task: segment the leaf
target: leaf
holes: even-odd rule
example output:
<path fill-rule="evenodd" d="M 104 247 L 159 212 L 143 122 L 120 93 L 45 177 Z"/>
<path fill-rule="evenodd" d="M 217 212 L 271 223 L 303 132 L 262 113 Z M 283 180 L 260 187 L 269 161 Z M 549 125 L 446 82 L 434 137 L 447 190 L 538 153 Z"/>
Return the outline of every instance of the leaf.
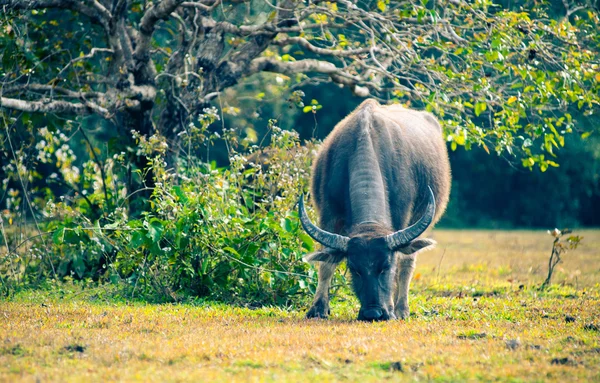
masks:
<path fill-rule="evenodd" d="M 515 102 L 516 100 L 517 102 L 517 98 L 516 96 L 513 96 L 509 97 L 509 98 L 507 102 L 508 105 L 509 103 L 509 105 Z"/>
<path fill-rule="evenodd" d="M 487 104 L 484 102 L 478 102 L 475 104 L 474 111 L 476 116 L 478 116 L 487 109 Z"/>
<path fill-rule="evenodd" d="M 497 51 L 490 51 L 485 54 L 486 59 L 491 62 L 493 62 L 499 59 L 499 55 Z"/>
<path fill-rule="evenodd" d="M 72 261 L 73 263 L 73 268 L 75 271 L 78 277 L 81 278 L 84 276 L 86 268 L 85 263 L 83 257 L 79 256 L 75 256 Z"/>
<path fill-rule="evenodd" d="M 135 249 L 138 248 L 144 244 L 145 240 L 145 235 L 143 231 L 139 230 L 135 230 L 132 234 L 130 243 L 131 247 Z"/>
<path fill-rule="evenodd" d="M 386 5 L 385 1 L 381 0 L 380 0 L 377 2 L 377 6 L 378 8 L 381 12 L 385 12 L 386 6 Z"/>
<path fill-rule="evenodd" d="M 293 231 L 293 227 L 292 222 L 289 217 L 281 220 L 281 226 L 286 232 L 290 233 Z"/>
<path fill-rule="evenodd" d="M 592 133 L 591 131 L 587 131 L 589 132 L 585 132 L 581 134 L 581 138 L 584 139 L 588 138 Z"/>
<path fill-rule="evenodd" d="M 486 144 L 484 143 L 482 143 L 482 146 L 484 150 L 485 150 L 488 155 L 490 154 L 490 152 Z"/>
<path fill-rule="evenodd" d="M 173 188 L 173 190 L 180 201 L 184 203 L 188 201 L 187 195 L 185 194 L 179 185 L 175 185 Z"/>
<path fill-rule="evenodd" d="M 61 227 L 56 230 L 55 231 L 53 235 L 53 242 L 55 245 L 59 245 L 63 243 L 64 241 L 64 232 L 65 228 L 63 227 Z"/>
<path fill-rule="evenodd" d="M 153 243 L 157 243 L 162 237 L 162 235 L 164 231 L 164 227 L 163 223 L 159 220 L 155 218 L 149 222 L 148 228 L 148 232 L 147 236 L 151 239 Z"/>
<path fill-rule="evenodd" d="M 234 255 L 239 258 L 240 256 L 240 255 L 236 250 L 231 247 L 228 246 L 228 247 L 223 248 L 223 250 L 228 252 L 233 255 Z"/>
<path fill-rule="evenodd" d="M 304 232 L 300 232 L 298 235 L 302 242 L 302 247 L 309 251 L 309 252 L 314 250 L 314 242 L 312 238 Z"/>
<path fill-rule="evenodd" d="M 310 106 L 306 106 L 303 108 L 303 112 L 306 113 L 311 112 L 312 110 L 312 106 L 308 105 Z"/>
<path fill-rule="evenodd" d="M 534 158 L 530 157 L 528 158 L 526 158 L 522 159 L 522 163 L 523 167 L 529 168 L 531 169 L 535 163 L 535 162 Z"/>
<path fill-rule="evenodd" d="M 249 244 L 248 244 L 246 249 L 243 254 L 244 258 L 244 260 L 250 261 L 254 259 L 255 258 L 257 253 L 260 248 L 260 245 L 256 243 L 251 243 Z"/>
<path fill-rule="evenodd" d="M 458 145 L 464 146 L 466 141 L 466 134 L 463 134 L 467 132 L 464 132 L 464 131 L 454 135 L 454 139 L 453 141 Z"/>

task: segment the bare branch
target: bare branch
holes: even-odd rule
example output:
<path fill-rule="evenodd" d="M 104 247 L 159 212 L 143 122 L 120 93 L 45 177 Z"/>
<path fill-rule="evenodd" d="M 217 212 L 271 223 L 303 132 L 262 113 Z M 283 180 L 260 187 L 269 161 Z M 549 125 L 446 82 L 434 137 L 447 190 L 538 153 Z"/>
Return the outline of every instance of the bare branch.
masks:
<path fill-rule="evenodd" d="M 154 101 L 157 92 L 155 87 L 147 85 L 143 85 L 139 86 L 132 85 L 130 87 L 130 91 L 121 92 L 121 94 L 127 98 L 131 99 L 135 99 L 141 101 L 149 102 L 150 101 Z"/>
<path fill-rule="evenodd" d="M 114 51 L 110 49 L 104 48 L 92 48 L 88 54 L 71 59 L 60 71 L 57 75 L 58 76 L 55 77 L 60 78 L 65 71 L 74 64 L 80 61 L 81 61 L 94 57 L 96 54 L 101 52 L 106 53 L 114 53 Z"/>
<path fill-rule="evenodd" d="M 139 29 L 140 33 L 138 43 L 134 55 L 134 57 L 138 63 L 145 63 L 149 60 L 150 42 L 155 29 L 156 24 L 159 20 L 168 18 L 173 11 L 184 1 L 182 0 L 164 0 L 153 6 L 144 14 L 141 20 Z"/>
<path fill-rule="evenodd" d="M 72 113 L 80 115 L 97 114 L 108 119 L 118 110 L 129 109 L 135 110 L 140 107 L 140 102 L 152 102 L 156 96 L 156 89 L 148 85 L 137 86 L 133 85 L 123 90 L 111 88 L 104 93 L 91 91 L 87 92 L 76 91 L 56 86 L 44 84 L 20 84 L 0 89 L 0 97 L 5 94 L 24 94 L 24 92 L 43 92 L 42 99 L 38 101 L 32 101 L 3 97 L 0 106 L 8 108 L 30 112 Z M 55 94 L 80 101 L 80 103 L 53 99 Z"/>
<path fill-rule="evenodd" d="M 93 47 L 88 54 L 81 56 L 78 57 L 72 60 L 71 60 L 69 65 L 71 65 L 76 62 L 80 61 L 94 57 L 97 53 L 114 53 L 113 50 L 106 48 L 101 48 Z"/>
<path fill-rule="evenodd" d="M 70 102 L 45 100 L 39 101 L 28 101 L 11 98 L 0 97 L 0 106 L 25 112 L 56 113 L 70 113 L 78 115 L 83 115 L 98 114 L 106 118 L 112 117 L 108 110 L 94 103 L 88 102 L 75 104 Z"/>
<path fill-rule="evenodd" d="M 224 77 L 213 90 L 220 90 L 236 83 L 246 70 L 252 60 L 259 56 L 272 42 L 277 35 L 277 31 L 267 34 L 263 34 L 252 36 L 242 45 L 235 51 L 229 54 L 223 59 L 219 65 L 219 74 Z M 293 18 L 293 11 L 298 4 L 291 0 L 282 0 L 277 8 L 277 15 L 273 22 L 276 25 L 296 22 Z"/>
<path fill-rule="evenodd" d="M 54 92 L 65 96 L 71 98 L 83 99 L 96 98 L 101 98 L 105 95 L 103 93 L 95 92 L 79 92 L 56 86 L 43 84 L 23 84 L 21 85 L 13 85 L 8 87 L 4 87 L 0 90 L 2 94 L 9 94 L 26 91 L 39 92 Z"/>
<path fill-rule="evenodd" d="M 332 63 L 314 59 L 307 59 L 290 62 L 279 61 L 273 58 L 262 57 L 253 60 L 249 65 L 247 73 L 248 75 L 264 71 L 274 72 L 289 75 L 300 73 L 305 73 L 316 72 L 326 74 L 335 74 L 340 70 Z"/>
<path fill-rule="evenodd" d="M 99 12 L 102 17 L 102 19 L 106 21 L 111 19 L 112 17 L 111 13 L 98 1 L 96 0 L 89 0 L 89 2 L 93 8 L 94 9 L 98 12 Z"/>
<path fill-rule="evenodd" d="M 342 57 L 356 56 L 361 54 L 368 53 L 380 52 L 380 49 L 378 47 L 374 47 L 344 50 L 338 49 L 331 49 L 321 48 L 314 45 L 310 43 L 307 39 L 300 37 L 289 37 L 287 38 L 279 39 L 273 42 L 280 46 L 284 46 L 288 45 L 297 44 L 301 46 L 309 51 L 320 55 L 324 55 Z"/>
<path fill-rule="evenodd" d="M 272 24 L 254 25 L 246 25 L 238 26 L 226 21 L 217 22 L 212 18 L 206 17 L 202 17 L 201 22 L 202 26 L 206 29 L 213 29 L 219 27 L 225 32 L 241 36 L 247 36 L 252 34 L 261 33 L 273 33 L 275 28 Z"/>
<path fill-rule="evenodd" d="M 253 60 L 248 67 L 247 75 L 249 75 L 263 71 L 279 73 L 289 75 L 300 73 L 319 73 L 328 75 L 333 82 L 350 87 L 355 94 L 365 97 L 369 95 L 369 90 L 365 86 L 378 90 L 381 90 L 375 83 L 367 82 L 356 76 L 353 76 L 343 71 L 343 69 L 337 67 L 332 63 L 314 59 L 308 59 L 291 62 L 287 62 L 279 61 L 272 58 L 262 57 Z"/>
<path fill-rule="evenodd" d="M 199 1 L 194 2 L 192 1 L 184 1 L 180 6 L 192 8 L 197 8 L 204 11 L 209 12 L 213 10 L 220 4 L 221 4 L 221 0 L 218 0 L 214 1 L 209 1 L 205 2 Z M 207 5 L 207 3 L 212 3 L 211 5 Z"/>
<path fill-rule="evenodd" d="M 202 25 L 206 28 L 215 28 L 216 26 L 220 26 L 224 32 L 240 36 L 244 36 L 279 33 L 300 33 L 307 30 L 329 28 L 336 29 L 348 27 L 349 23 L 338 24 L 340 23 L 316 24 L 299 25 L 290 27 L 278 27 L 271 23 L 267 23 L 260 25 L 242 25 L 238 26 L 226 21 L 220 21 L 218 22 L 211 18 L 204 17 L 201 19 Z"/>

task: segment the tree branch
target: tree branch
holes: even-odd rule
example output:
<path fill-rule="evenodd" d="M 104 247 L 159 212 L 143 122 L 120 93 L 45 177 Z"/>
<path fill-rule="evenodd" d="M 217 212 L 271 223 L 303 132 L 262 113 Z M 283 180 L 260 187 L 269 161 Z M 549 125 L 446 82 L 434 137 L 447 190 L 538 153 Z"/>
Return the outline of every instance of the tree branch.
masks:
<path fill-rule="evenodd" d="M 201 22 L 204 28 L 213 28 L 220 26 L 224 32 L 240 36 L 247 36 L 264 34 L 283 33 L 300 33 L 306 30 L 316 29 L 331 28 L 336 29 L 348 27 L 348 23 L 341 24 L 333 23 L 300 25 L 288 27 L 277 26 L 271 23 L 267 23 L 260 25 L 236 25 L 227 21 L 220 21 L 218 22 L 211 18 L 207 17 L 202 17 Z"/>
<path fill-rule="evenodd" d="M 140 33 L 137 46 L 134 53 L 134 57 L 138 65 L 147 63 L 149 60 L 150 42 L 155 29 L 156 23 L 160 20 L 168 18 L 173 11 L 184 1 L 182 0 L 163 0 L 146 11 L 141 20 L 139 29 Z"/>
<path fill-rule="evenodd" d="M 372 47 L 355 49 L 343 50 L 338 50 L 322 48 L 316 46 L 310 43 L 307 39 L 300 37 L 289 37 L 274 41 L 274 44 L 282 46 L 297 44 L 311 52 L 320 55 L 324 55 L 341 57 L 345 57 L 358 55 L 371 52 L 371 53 L 380 52 L 380 50 L 378 47 L 370 48 Z"/>
<path fill-rule="evenodd" d="M 216 0 L 214 1 L 209 1 L 205 2 L 199 1 L 194 2 L 192 1 L 185 1 L 180 4 L 184 7 L 195 8 L 197 8 L 204 11 L 209 12 L 213 10 L 220 4 L 221 4 L 221 0 Z M 205 4 L 207 3 L 212 3 L 211 5 Z"/>
<path fill-rule="evenodd" d="M 217 91 L 233 85 L 237 82 L 247 69 L 251 61 L 260 55 L 272 42 L 279 32 L 273 32 L 269 33 L 255 35 L 250 37 L 247 42 L 234 51 L 230 51 L 220 62 L 217 71 L 218 78 L 213 79 L 216 83 L 211 84 L 211 91 Z M 298 22 L 294 18 L 293 10 L 299 5 L 292 0 L 282 0 L 276 7 L 277 11 L 277 15 L 272 24 L 265 24 L 262 26 L 271 25 L 283 26 L 286 24 L 293 24 Z"/>
<path fill-rule="evenodd" d="M 332 63 L 315 59 L 307 59 L 290 62 L 279 61 L 273 58 L 262 57 L 252 60 L 246 73 L 248 75 L 264 71 L 274 72 L 288 75 L 292 75 L 298 73 L 305 73 L 314 72 L 326 74 L 335 74 L 340 70 Z"/>
<path fill-rule="evenodd" d="M 28 101 L 11 98 L 0 97 L 0 106 L 25 112 L 56 113 L 69 113 L 79 115 L 83 115 L 98 114 L 107 119 L 111 117 L 111 115 L 108 110 L 94 103 L 87 101 L 86 102 L 77 104 L 64 101 L 53 101 L 49 100 L 35 101 Z"/>
<path fill-rule="evenodd" d="M 39 101 L 32 101 L 3 97 L 0 106 L 13 109 L 29 112 L 71 113 L 81 115 L 88 115 L 94 113 L 108 119 L 117 111 L 123 109 L 138 109 L 141 102 L 152 102 L 156 96 L 156 89 L 152 86 L 146 85 L 138 86 L 132 85 L 128 88 L 120 91 L 114 88 L 109 88 L 105 93 L 92 91 L 88 92 L 82 92 L 45 84 L 19 84 L 0 89 L 0 95 L 27 92 L 44 92 L 43 98 Z M 53 99 L 53 93 L 60 94 L 68 98 L 72 98 L 80 101 L 80 103 Z M 89 100 L 94 98 L 94 102 Z"/>
<path fill-rule="evenodd" d="M 319 73 L 328 75 L 333 82 L 350 87 L 355 94 L 362 97 L 368 96 L 370 92 L 363 84 L 373 89 L 380 90 L 378 86 L 371 82 L 367 82 L 356 76 L 350 75 L 330 62 L 313 59 L 308 59 L 291 62 L 287 62 L 279 61 L 272 58 L 263 57 L 252 60 L 245 75 L 249 75 L 263 71 L 279 73 L 289 75 L 300 73 Z"/>
<path fill-rule="evenodd" d="M 111 12 L 102 5 L 99 1 L 95 0 L 88 0 L 92 7 L 94 9 L 98 12 L 99 12 L 102 17 L 103 20 L 106 21 L 111 20 L 112 16 Z"/>
<path fill-rule="evenodd" d="M 0 94 L 8 94 L 26 91 L 41 92 L 48 92 L 60 94 L 70 98 L 84 99 L 95 98 L 103 98 L 105 94 L 97 92 L 79 92 L 56 86 L 43 84 L 37 84 L 25 84 L 13 85 L 0 89 Z"/>

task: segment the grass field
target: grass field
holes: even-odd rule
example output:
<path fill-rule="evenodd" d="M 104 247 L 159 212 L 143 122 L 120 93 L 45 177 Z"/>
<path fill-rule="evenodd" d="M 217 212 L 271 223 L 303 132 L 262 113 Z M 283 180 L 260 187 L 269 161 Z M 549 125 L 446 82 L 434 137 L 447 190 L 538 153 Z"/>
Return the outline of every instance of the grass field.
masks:
<path fill-rule="evenodd" d="M 421 255 L 411 292 L 411 318 L 406 321 L 367 323 L 354 321 L 358 308 L 356 300 L 341 293 L 332 304 L 332 318 L 328 320 L 304 320 L 302 310 L 285 310 L 277 308 L 248 309 L 208 303 L 198 304 L 155 305 L 118 301 L 104 297 L 103 288 L 80 292 L 70 285 L 44 292 L 22 292 L 9 301 L 0 301 L 0 380 L 5 381 L 297 381 L 546 381 L 600 381 L 600 231 L 582 231 L 583 243 L 577 250 L 567 253 L 548 292 L 539 292 L 536 287 L 544 280 L 552 238 L 544 232 L 434 231 L 439 246 L 437 250 Z"/>

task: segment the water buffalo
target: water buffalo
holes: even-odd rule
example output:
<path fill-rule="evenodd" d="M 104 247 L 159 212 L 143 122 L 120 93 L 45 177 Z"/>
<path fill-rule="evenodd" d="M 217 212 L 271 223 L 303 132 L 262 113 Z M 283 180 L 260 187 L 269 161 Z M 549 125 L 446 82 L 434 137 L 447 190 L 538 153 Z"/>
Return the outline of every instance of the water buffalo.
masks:
<path fill-rule="evenodd" d="M 304 257 L 305 261 L 320 261 L 318 285 L 313 304 L 307 313 L 308 318 L 326 318 L 329 313 L 329 286 L 336 266 L 344 259 L 351 274 L 352 286 L 361 304 L 358 320 L 384 320 L 409 317 L 408 290 L 415 266 L 417 253 L 432 247 L 437 243 L 431 239 L 419 237 L 428 227 L 438 221 L 446 208 L 450 191 L 450 169 L 447 151 L 440 126 L 430 113 L 407 109 L 397 105 L 383 106 L 374 100 L 366 100 L 353 112 L 338 124 L 325 140 L 313 165 L 312 196 L 318 211 L 320 228 L 311 222 L 306 212 L 302 195 L 299 204 L 299 216 L 304 229 L 316 241 L 323 245 L 323 249 Z"/>

